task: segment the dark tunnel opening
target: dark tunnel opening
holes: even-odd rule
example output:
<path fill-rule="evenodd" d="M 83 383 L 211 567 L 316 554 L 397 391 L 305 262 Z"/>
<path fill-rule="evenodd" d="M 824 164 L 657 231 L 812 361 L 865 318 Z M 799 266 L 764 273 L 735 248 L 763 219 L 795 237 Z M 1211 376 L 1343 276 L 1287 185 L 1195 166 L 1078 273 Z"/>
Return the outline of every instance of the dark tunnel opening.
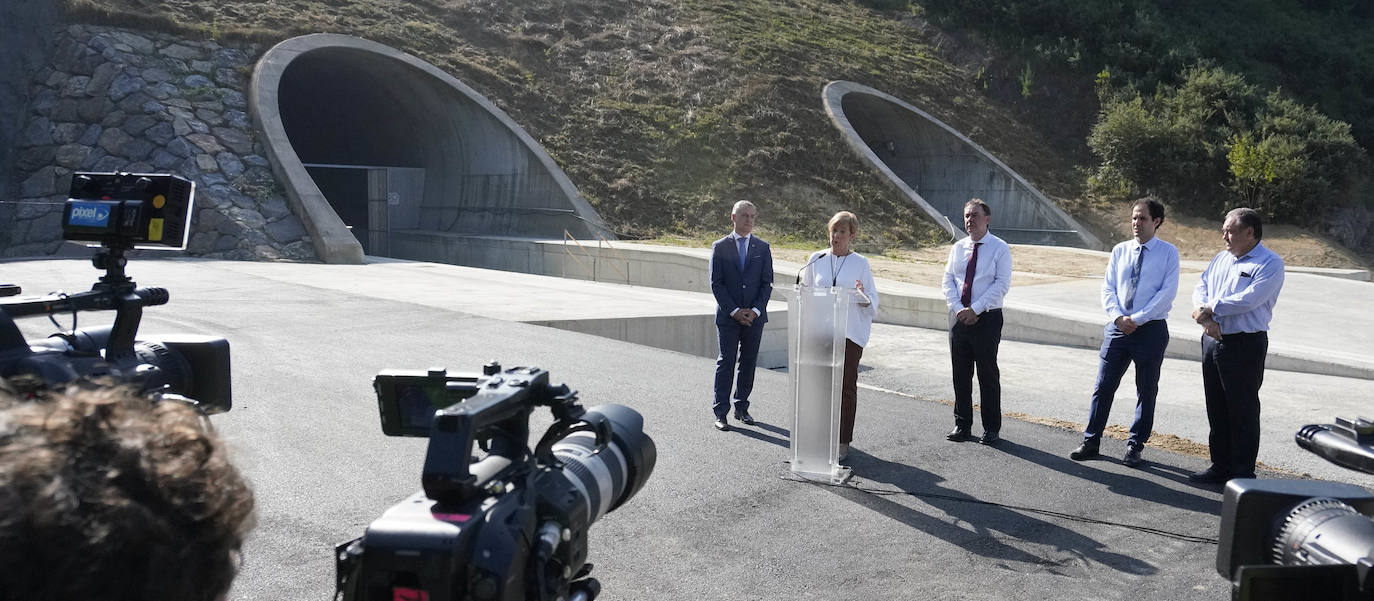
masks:
<path fill-rule="evenodd" d="M 311 34 L 283 41 L 263 55 L 254 71 L 251 103 L 266 138 L 267 152 L 321 255 L 329 261 L 358 262 L 367 254 L 447 262 L 466 261 L 459 250 L 481 242 L 458 242 L 465 238 L 512 238 L 561 239 L 569 232 L 578 237 L 614 236 L 592 207 L 538 142 L 493 103 L 439 68 L 396 49 L 359 38 L 334 34 Z"/>
<path fill-rule="evenodd" d="M 340 50 L 307 53 L 291 63 L 283 75 L 278 97 L 282 122 L 295 150 L 304 163 L 412 167 L 424 167 L 426 153 L 444 145 L 438 136 L 444 129 L 422 119 L 424 115 L 438 116 L 444 112 L 435 91 L 418 79 L 397 77 L 393 62 L 365 53 Z"/>
<path fill-rule="evenodd" d="M 962 232 L 962 213 L 965 203 L 972 198 L 980 198 L 993 208 L 993 231 L 1008 242 L 1097 247 L 1098 243 L 1075 222 L 1010 169 L 965 136 L 954 131 L 922 112 L 874 91 L 846 82 L 838 99 L 840 113 L 862 145 L 906 187 L 937 214 L 932 216 L 954 232 Z"/>

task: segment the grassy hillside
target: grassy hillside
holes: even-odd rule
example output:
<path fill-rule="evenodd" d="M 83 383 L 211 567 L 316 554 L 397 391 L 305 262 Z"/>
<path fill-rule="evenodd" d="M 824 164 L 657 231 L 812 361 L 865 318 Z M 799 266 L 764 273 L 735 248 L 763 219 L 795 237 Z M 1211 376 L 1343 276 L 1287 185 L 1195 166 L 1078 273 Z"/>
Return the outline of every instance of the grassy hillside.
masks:
<path fill-rule="evenodd" d="M 1075 196 L 1072 165 L 1047 149 L 1046 141 L 984 95 L 978 72 L 950 60 L 960 50 L 909 12 L 878 11 L 853 4 L 812 0 L 536 0 L 515 3 L 504 0 L 67 0 L 67 15 L 83 21 L 178 30 L 190 35 L 274 41 L 309 32 L 347 33 L 389 44 L 433 62 L 491 98 L 545 146 L 604 217 L 625 237 L 702 236 L 724 229 L 730 201 L 750 198 L 762 205 L 762 230 L 771 237 L 811 244 L 824 239 L 823 223 L 835 210 L 848 209 L 860 214 L 869 245 L 929 243 L 943 238 L 921 214 L 883 184 L 852 155 L 822 111 L 819 92 L 830 79 L 854 80 L 901 97 L 968 133 L 1052 196 Z"/>
<path fill-rule="evenodd" d="M 177 31 L 183 35 L 274 42 L 304 33 L 329 32 L 356 35 L 397 47 L 438 65 L 492 100 L 539 140 L 622 238 L 710 237 L 727 228 L 729 203 L 747 197 L 762 206 L 761 233 L 785 244 L 812 246 L 824 243 L 823 223 L 836 209 L 854 210 L 862 220 L 861 248 L 873 252 L 945 241 L 944 235 L 855 158 L 823 113 L 819 91 L 830 80 L 847 79 L 882 90 L 920 107 L 962 131 L 1010 165 L 1104 239 L 1118 238 L 1119 206 L 1090 198 L 1083 190 L 1085 168 L 1097 163 L 1083 141 L 1097 111 L 1093 72 L 1117 55 L 1177 57 L 1170 27 L 1155 21 L 1172 13 L 1146 10 L 1154 0 L 1134 0 L 1114 9 L 1087 2 L 1061 19 L 1040 23 L 1032 1 L 1007 3 L 979 0 L 967 8 L 993 12 L 960 18 L 955 0 L 521 0 L 60 0 L 69 18 L 86 22 Z M 1107 26 L 1112 10 L 1125 11 L 1138 23 L 1125 33 Z M 1201 47 L 1185 39 L 1179 47 L 1198 57 Z M 1073 27 L 1081 36 L 1046 35 Z M 1141 65 L 1142 84 L 1153 71 Z"/>

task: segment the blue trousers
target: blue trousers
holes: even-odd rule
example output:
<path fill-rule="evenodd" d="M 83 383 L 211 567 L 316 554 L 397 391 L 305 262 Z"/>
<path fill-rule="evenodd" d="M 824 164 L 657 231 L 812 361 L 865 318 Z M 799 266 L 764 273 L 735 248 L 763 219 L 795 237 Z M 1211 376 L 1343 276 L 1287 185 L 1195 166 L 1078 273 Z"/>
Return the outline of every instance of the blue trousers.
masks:
<path fill-rule="evenodd" d="M 749 396 L 753 387 L 757 357 L 765 323 L 756 322 L 750 326 L 744 326 L 732 321 L 728 324 L 717 323 L 719 350 L 715 373 L 713 411 L 716 417 L 724 418 L 730 410 L 731 384 L 734 378 L 734 404 L 736 411 L 747 411 L 749 404 Z"/>
<path fill-rule="evenodd" d="M 1169 339 L 1166 320 L 1154 320 L 1141 325 L 1130 335 L 1123 334 L 1113 323 L 1106 327 L 1100 353 L 1100 366 L 1091 402 L 1089 421 L 1084 433 L 1085 442 L 1098 443 L 1105 428 L 1116 391 L 1129 365 L 1134 361 L 1137 396 L 1137 403 L 1127 445 L 1140 450 L 1147 443 L 1152 431 L 1160 371 Z"/>

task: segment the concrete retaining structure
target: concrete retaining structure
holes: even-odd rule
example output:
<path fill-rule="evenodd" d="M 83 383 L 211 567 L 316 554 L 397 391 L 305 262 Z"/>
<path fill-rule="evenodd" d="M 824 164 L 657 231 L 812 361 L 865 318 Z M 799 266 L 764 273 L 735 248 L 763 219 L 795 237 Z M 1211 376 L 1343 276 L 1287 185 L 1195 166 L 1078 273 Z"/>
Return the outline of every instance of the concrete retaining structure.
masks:
<path fill-rule="evenodd" d="M 822 96 L 826 112 L 854 152 L 871 165 L 891 185 L 901 192 L 955 238 L 963 237 L 962 208 L 970 198 L 982 198 L 993 210 L 993 225 L 998 236 L 1012 243 L 1039 244 L 1104 249 L 1104 244 L 1010 168 L 966 136 L 927 113 L 899 99 L 869 87 L 846 81 L 833 81 L 825 87 Z"/>
<path fill-rule="evenodd" d="M 550 320 L 524 320 L 528 323 L 582 333 L 710 358 L 718 357 L 718 346 L 713 307 L 705 307 L 702 312 L 641 317 Z M 784 368 L 788 365 L 787 332 L 788 315 L 786 302 L 769 302 L 768 317 L 760 347 L 757 366 L 764 369 Z"/>
<path fill-rule="evenodd" d="M 428 248 L 444 248 L 444 257 L 424 260 L 593 281 L 709 293 L 709 249 L 690 249 L 618 242 L 613 246 L 554 240 L 456 236 L 442 236 L 426 232 Z M 1334 351 L 1322 340 L 1339 333 L 1339 325 L 1332 331 L 1304 326 L 1302 316 L 1288 311 L 1292 306 L 1316 306 L 1331 287 L 1339 288 L 1338 296 L 1374 305 L 1374 286 L 1356 280 L 1367 271 L 1291 269 L 1273 324 L 1282 331 L 1271 340 L 1267 364 L 1268 368 L 1374 380 L 1374 341 L 1352 341 L 1359 347 Z M 1099 308 L 1100 278 L 1086 278 L 1074 281 L 1014 287 L 1006 299 L 1004 339 L 1096 349 L 1100 346 L 1106 317 Z M 882 302 L 876 322 L 943 330 L 948 328 L 949 316 L 940 287 L 878 279 Z M 1166 356 L 1181 359 L 1200 359 L 1198 330 L 1189 317 L 1193 279 L 1184 276 L 1171 315 L 1171 341 Z M 693 326 L 657 325 L 680 332 L 707 332 L 706 340 L 661 347 L 714 357 L 714 329 L 707 320 Z M 774 301 L 785 301 L 801 264 L 775 261 Z M 637 326 L 619 326 L 608 323 L 584 324 L 566 328 L 589 333 L 621 332 L 610 337 L 636 341 L 650 338 L 626 338 Z M 786 324 L 780 311 L 776 316 L 770 304 L 770 326 Z M 1194 274 L 1205 267 L 1205 262 L 1187 262 Z M 601 318 L 579 321 L 600 322 Z"/>
<path fill-rule="evenodd" d="M 366 254 L 412 259 L 421 258 L 410 250 L 421 244 L 414 236 L 406 244 L 394 244 L 390 236 L 405 229 L 462 234 L 556 237 L 566 230 L 582 238 L 615 237 L 544 149 L 504 112 L 474 90 L 433 65 L 391 47 L 355 37 L 332 34 L 313 34 L 287 40 L 267 51 L 254 69 L 250 98 L 254 119 L 266 138 L 268 157 L 326 262 L 359 263 Z M 320 169 L 360 169 L 368 172 L 362 181 L 335 185 L 321 179 Z M 402 175 L 409 181 L 396 185 Z"/>

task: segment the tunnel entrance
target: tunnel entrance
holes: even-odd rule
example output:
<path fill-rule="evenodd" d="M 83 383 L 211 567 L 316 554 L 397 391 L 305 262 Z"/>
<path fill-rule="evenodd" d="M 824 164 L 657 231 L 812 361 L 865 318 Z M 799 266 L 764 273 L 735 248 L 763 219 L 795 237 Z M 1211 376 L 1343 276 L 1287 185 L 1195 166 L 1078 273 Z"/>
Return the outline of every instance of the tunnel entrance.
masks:
<path fill-rule="evenodd" d="M 970 139 L 926 113 L 894 97 L 859 84 L 837 81 L 827 85 L 823 94 L 826 110 L 853 150 L 872 165 L 952 236 L 963 237 L 962 210 L 969 198 L 982 198 L 993 210 L 992 231 L 1010 243 L 1062 245 L 1102 249 L 1100 241 L 1015 172 Z"/>
<path fill-rule="evenodd" d="M 443 236 L 500 236 L 562 239 L 565 230 L 580 237 L 615 237 L 548 154 L 503 112 L 467 86 L 432 65 L 391 48 L 362 39 L 332 34 L 315 34 L 287 40 L 267 52 L 255 70 L 252 99 L 273 159 L 293 201 L 299 204 L 317 247 L 335 245 L 319 254 L 352 262 L 344 246 L 364 247 L 367 253 L 402 258 L 420 246 L 436 247 Z"/>

